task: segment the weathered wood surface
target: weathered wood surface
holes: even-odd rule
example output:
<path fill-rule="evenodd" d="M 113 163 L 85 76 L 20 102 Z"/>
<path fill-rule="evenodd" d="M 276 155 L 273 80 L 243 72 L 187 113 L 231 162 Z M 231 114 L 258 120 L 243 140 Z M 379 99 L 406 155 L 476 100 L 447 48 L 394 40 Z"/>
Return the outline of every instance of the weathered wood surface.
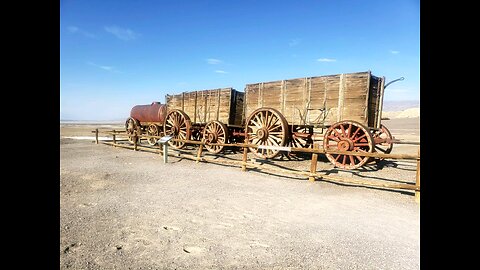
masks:
<path fill-rule="evenodd" d="M 166 95 L 166 102 L 168 110 L 177 109 L 184 111 L 189 116 L 192 123 L 203 124 L 213 120 L 219 121 L 225 124 L 242 125 L 243 115 L 243 105 L 244 93 L 231 88 L 220 88 L 218 89 L 204 90 L 185 92 L 175 95 Z"/>
<path fill-rule="evenodd" d="M 294 125 L 308 124 L 313 125 L 329 125 L 342 120 L 354 120 L 370 127 L 377 127 L 378 122 L 381 111 L 383 78 L 374 77 L 369 72 L 347 73 L 343 74 L 301 78 L 251 84 L 247 84 L 245 90 L 245 117 L 249 116 L 255 109 L 262 107 L 269 107 L 279 110 L 285 117 L 289 124 Z"/>

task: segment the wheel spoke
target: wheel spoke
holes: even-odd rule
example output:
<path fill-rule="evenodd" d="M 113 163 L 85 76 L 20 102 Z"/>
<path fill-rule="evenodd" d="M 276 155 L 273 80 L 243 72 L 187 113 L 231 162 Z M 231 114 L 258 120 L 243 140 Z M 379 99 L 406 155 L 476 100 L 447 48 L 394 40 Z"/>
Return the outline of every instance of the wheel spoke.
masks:
<path fill-rule="evenodd" d="M 256 121 L 253 121 L 254 124 L 257 125 L 258 128 L 261 128 L 262 126 L 262 122 L 260 118 L 259 119 L 259 114 L 257 113 L 254 118 L 255 118 Z"/>
<path fill-rule="evenodd" d="M 340 139 L 332 135 L 329 135 L 327 138 L 331 139 L 337 142 L 341 141 L 340 140 Z"/>
<path fill-rule="evenodd" d="M 355 138 L 356 134 L 360 131 L 360 129 L 358 126 L 356 130 L 354 133 L 351 137 L 348 138 L 352 139 Z"/>
<path fill-rule="evenodd" d="M 343 124 L 341 124 L 340 127 L 343 135 L 346 135 L 345 130 Z"/>
<path fill-rule="evenodd" d="M 277 125 L 277 123 L 279 120 L 279 118 L 277 118 L 276 117 L 275 122 L 271 123 L 268 129 L 269 132 L 275 129 L 276 128 L 281 127 L 281 124 Z"/>
<path fill-rule="evenodd" d="M 268 115 L 268 111 L 266 111 L 265 114 L 265 121 L 264 126 L 268 128 L 268 122 L 269 120 Z"/>
<path fill-rule="evenodd" d="M 268 137 L 268 141 L 270 141 L 271 145 L 279 146 L 279 145 L 272 137 Z"/>
<path fill-rule="evenodd" d="M 366 137 L 367 134 L 365 132 L 363 135 L 351 141 L 355 142 L 365 137 Z"/>
<path fill-rule="evenodd" d="M 331 130 L 337 134 L 337 137 L 342 137 L 340 133 L 335 129 L 337 128 L 334 128 Z"/>
<path fill-rule="evenodd" d="M 350 163 L 350 165 L 355 165 L 354 159 L 352 155 L 349 155 Z"/>
<path fill-rule="evenodd" d="M 269 138 L 276 140 L 280 141 L 279 142 L 280 145 L 282 140 L 282 139 L 278 137 L 274 136 L 269 136 Z"/>
<path fill-rule="evenodd" d="M 355 147 L 360 146 L 367 146 L 371 145 L 367 142 L 365 143 L 354 143 L 354 145 Z"/>

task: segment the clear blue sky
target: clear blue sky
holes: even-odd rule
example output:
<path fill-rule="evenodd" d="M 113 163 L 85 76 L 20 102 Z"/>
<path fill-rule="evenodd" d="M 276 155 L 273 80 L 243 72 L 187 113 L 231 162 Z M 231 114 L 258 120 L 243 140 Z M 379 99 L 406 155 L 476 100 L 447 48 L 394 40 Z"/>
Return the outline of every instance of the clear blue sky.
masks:
<path fill-rule="evenodd" d="M 148 104 L 154 101 L 164 102 L 165 94 L 175 94 L 184 91 L 229 87 L 242 91 L 247 83 L 354 72 L 371 70 L 375 76 L 385 76 L 387 82 L 403 76 L 406 80 L 392 84 L 386 90 L 384 100 L 419 100 L 420 80 L 420 1 L 399 0 L 369 1 L 259 1 L 241 0 L 210 1 L 200 0 L 124 0 L 60 0 L 60 115 L 61 119 L 80 120 L 109 120 L 126 119 L 129 115 L 131 107 L 138 104 Z"/>

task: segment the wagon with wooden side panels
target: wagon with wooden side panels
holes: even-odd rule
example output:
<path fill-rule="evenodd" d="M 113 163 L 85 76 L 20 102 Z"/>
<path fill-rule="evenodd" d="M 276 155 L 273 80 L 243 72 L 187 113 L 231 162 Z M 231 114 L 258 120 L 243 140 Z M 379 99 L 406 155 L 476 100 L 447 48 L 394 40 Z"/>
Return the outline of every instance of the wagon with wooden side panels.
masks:
<path fill-rule="evenodd" d="M 371 153 L 377 151 L 384 153 L 390 153 L 393 147 L 391 132 L 381 122 L 383 97 L 385 86 L 385 78 L 374 76 L 368 71 L 363 72 L 311 77 L 247 84 L 245 90 L 245 114 L 248 115 L 245 126 L 246 142 L 263 147 L 249 149 L 258 156 L 269 158 L 276 157 L 284 146 L 311 148 L 315 141 L 321 141 L 325 151 L 350 151 Z M 372 159 L 367 157 L 337 154 L 327 154 L 327 158 L 337 167 L 348 169 L 359 168 Z"/>
<path fill-rule="evenodd" d="M 243 142 L 244 100 L 244 93 L 231 88 L 221 88 L 215 89 L 185 92 L 174 95 L 166 95 L 166 103 L 169 110 L 164 122 L 164 130 L 166 135 L 170 135 L 177 139 L 190 140 L 202 140 L 206 143 L 205 147 L 209 152 L 218 153 L 222 151 L 225 146 L 211 145 L 217 143 L 232 143 Z M 183 148 L 186 143 L 177 141 L 170 141 L 169 144 L 176 148 Z"/>
<path fill-rule="evenodd" d="M 183 148 L 188 140 L 203 140 L 208 151 L 215 153 L 222 151 L 224 147 L 217 144 L 244 142 L 258 146 L 249 148 L 256 156 L 264 158 L 273 158 L 290 147 L 311 148 L 315 142 L 320 143 L 328 151 L 350 151 L 370 153 L 377 151 L 384 153 L 390 153 L 393 147 L 392 137 L 389 131 L 381 122 L 382 107 L 385 84 L 385 78 L 375 76 L 368 72 L 361 72 L 302 78 L 247 84 L 243 93 L 231 88 L 224 88 L 185 92 L 174 95 L 166 95 L 166 106 L 167 110 L 157 122 L 139 121 L 147 132 L 168 135 L 180 140 L 168 141 L 175 148 Z M 327 154 L 327 158 L 337 167 L 348 169 L 357 169 L 373 159 L 365 156 L 342 154 Z M 153 108 L 151 114 L 161 115 L 158 110 Z M 163 126 L 157 125 L 163 121 Z"/>

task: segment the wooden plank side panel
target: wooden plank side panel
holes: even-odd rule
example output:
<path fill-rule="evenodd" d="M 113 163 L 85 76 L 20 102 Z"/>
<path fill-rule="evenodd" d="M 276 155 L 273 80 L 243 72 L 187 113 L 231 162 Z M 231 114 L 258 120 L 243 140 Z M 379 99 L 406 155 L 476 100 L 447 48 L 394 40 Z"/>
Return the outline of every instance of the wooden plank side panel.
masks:
<path fill-rule="evenodd" d="M 370 76 L 370 72 L 359 72 L 357 73 L 351 73 L 303 78 L 285 80 L 252 84 L 247 85 L 245 89 L 245 116 L 247 117 L 256 109 L 260 106 L 273 108 L 279 110 L 285 117 L 288 123 L 296 125 L 305 124 L 310 124 L 331 125 L 340 120 L 354 120 L 366 125 L 369 118 L 369 113 L 370 107 L 375 104 L 370 101 L 369 84 L 371 85 Z"/>
<path fill-rule="evenodd" d="M 327 77 L 326 82 L 326 87 L 327 91 L 326 92 L 325 99 L 326 115 L 324 123 L 326 125 L 331 125 L 337 122 L 338 116 L 339 93 L 340 83 L 340 74 L 335 76 L 331 76 Z"/>
<path fill-rule="evenodd" d="M 166 102 L 169 110 L 176 109 L 182 110 L 189 116 L 192 123 L 204 124 L 211 120 L 217 120 L 227 124 L 229 120 L 231 103 L 230 102 L 232 91 L 236 91 L 231 88 L 222 88 L 220 89 L 216 89 L 192 91 L 174 95 L 166 95 Z"/>
<path fill-rule="evenodd" d="M 182 108 L 182 94 L 178 94 L 174 95 L 167 95 L 166 100 L 167 102 L 167 106 L 168 110 L 178 109 L 181 110 Z"/>
<path fill-rule="evenodd" d="M 307 100 L 308 113 L 307 116 L 307 123 L 315 124 L 319 124 L 323 123 L 324 119 L 326 116 L 326 95 L 327 91 L 326 89 L 327 81 L 327 77 L 309 77 L 310 85 L 309 96 Z"/>
<path fill-rule="evenodd" d="M 262 99 L 262 107 L 267 107 L 276 109 L 280 111 L 282 110 L 282 99 L 281 95 L 282 89 L 282 81 L 275 81 L 273 82 L 269 82 L 263 83 L 263 85 L 260 98 Z"/>
<path fill-rule="evenodd" d="M 185 92 L 183 97 L 184 99 L 184 111 L 189 117 L 192 122 L 195 122 L 195 112 L 196 100 L 196 96 L 195 92 Z"/>
<path fill-rule="evenodd" d="M 361 124 L 368 125 L 365 115 L 368 93 L 369 73 L 364 73 L 358 74 L 345 74 L 345 85 L 343 97 L 343 106 L 342 111 L 341 120 L 352 120 L 360 122 Z"/>
<path fill-rule="evenodd" d="M 298 79 L 285 80 L 284 101 L 284 116 L 289 124 L 304 124 L 304 116 L 306 111 L 304 99 L 305 99 L 305 78 L 300 78 Z"/>
<path fill-rule="evenodd" d="M 260 97 L 259 93 L 260 91 L 260 84 L 247 84 L 245 90 L 245 119 L 246 119 L 250 116 L 252 112 L 258 108 L 258 101 Z"/>

